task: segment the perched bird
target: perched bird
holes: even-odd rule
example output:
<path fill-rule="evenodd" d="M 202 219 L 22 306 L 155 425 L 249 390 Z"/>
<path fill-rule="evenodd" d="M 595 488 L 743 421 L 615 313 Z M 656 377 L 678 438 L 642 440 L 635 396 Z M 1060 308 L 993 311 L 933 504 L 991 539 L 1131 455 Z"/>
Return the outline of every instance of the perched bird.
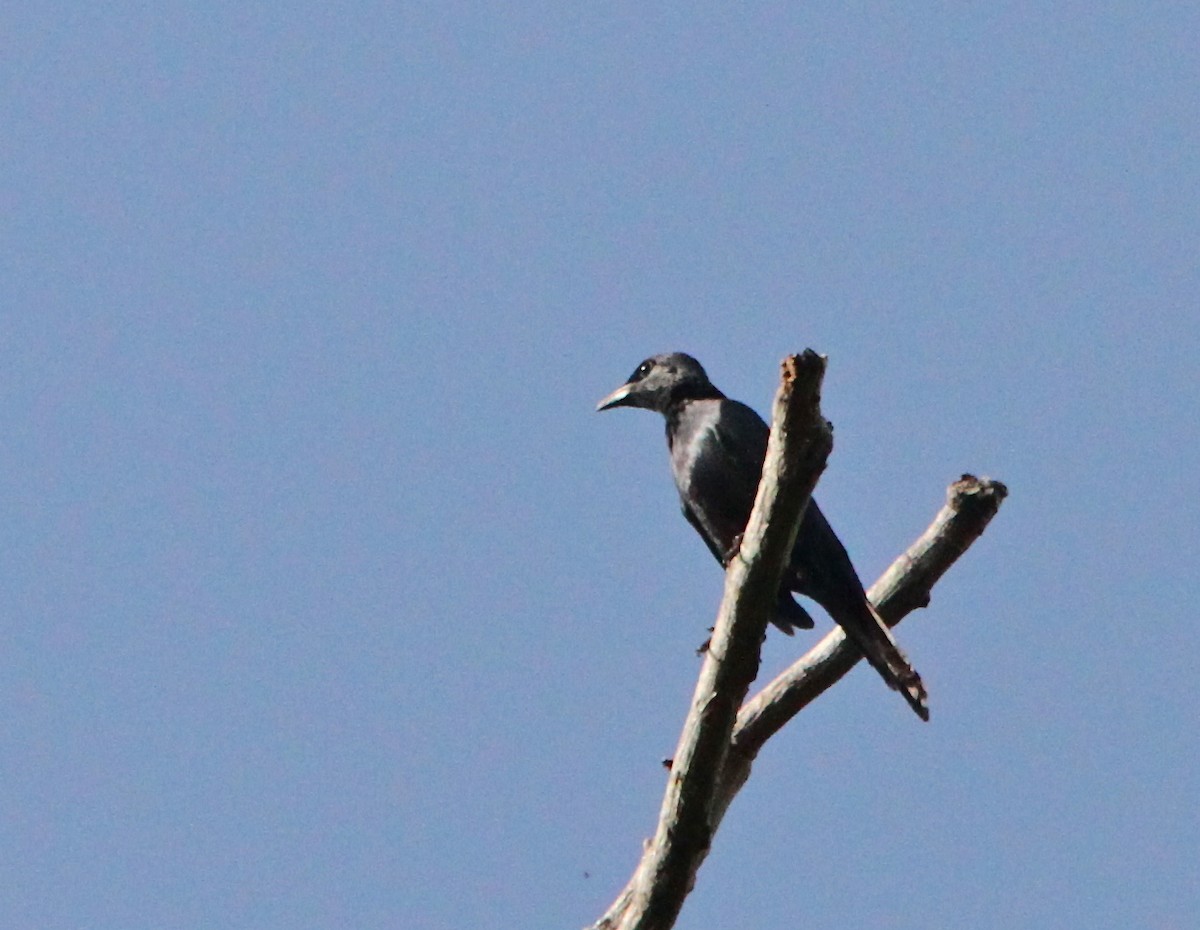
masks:
<path fill-rule="evenodd" d="M 624 384 L 599 402 L 597 411 L 623 406 L 640 407 L 664 414 L 673 474 L 685 515 L 723 566 L 734 556 L 751 513 L 766 453 L 770 428 L 752 408 L 728 398 L 712 384 L 700 363 L 682 352 L 652 356 L 641 363 Z M 927 696 L 920 678 L 899 649 L 888 628 L 868 600 L 847 552 L 814 501 L 810 501 L 798 530 L 795 545 L 780 590 L 778 608 L 771 622 L 790 636 L 793 628 L 812 628 L 812 620 L 791 595 L 794 591 L 820 604 L 855 643 L 891 688 L 898 690 L 922 719 L 928 720 Z"/>

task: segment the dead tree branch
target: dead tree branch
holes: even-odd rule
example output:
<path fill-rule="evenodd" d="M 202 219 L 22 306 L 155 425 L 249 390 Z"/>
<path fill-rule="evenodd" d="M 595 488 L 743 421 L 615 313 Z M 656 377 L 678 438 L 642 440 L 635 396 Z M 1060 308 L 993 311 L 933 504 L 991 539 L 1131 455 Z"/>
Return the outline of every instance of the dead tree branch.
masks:
<path fill-rule="evenodd" d="M 819 391 L 826 361 L 811 351 L 785 359 L 783 381 L 774 404 L 772 432 L 758 494 L 738 556 L 729 565 L 722 605 L 673 764 L 656 831 L 630 881 L 592 930 L 668 930 L 674 923 L 729 804 L 749 776 L 754 759 L 766 741 L 802 709 L 841 678 L 862 656 L 838 628 L 737 711 L 757 672 L 768 617 L 803 513 L 832 445 L 831 431 L 819 412 Z M 867 592 L 891 627 L 916 608 L 928 605 L 932 586 L 984 531 L 1008 492 L 1002 483 L 966 475 L 949 488 L 947 503 L 930 526 Z"/>
<path fill-rule="evenodd" d="M 883 618 L 892 627 L 914 610 L 929 605 L 932 587 L 983 532 L 1008 493 L 1002 482 L 966 475 L 949 486 L 946 503 L 923 534 L 885 572 L 867 593 Z M 748 701 L 739 712 L 715 809 L 722 814 L 747 778 L 754 759 L 764 743 L 800 711 L 840 679 L 862 658 L 861 652 L 837 626 L 811 650 Z"/>
<path fill-rule="evenodd" d="M 760 485 L 740 549 L 728 566 L 722 604 L 672 766 L 655 836 L 622 897 L 597 926 L 646 930 L 672 927 L 711 843 L 713 802 L 724 767 L 736 714 L 758 671 L 761 647 L 769 615 L 776 605 L 778 587 L 796 537 L 797 528 L 832 446 L 832 430 L 820 414 L 819 397 L 826 361 L 811 350 L 784 360 L 782 382 L 773 407 L 773 424 Z"/>

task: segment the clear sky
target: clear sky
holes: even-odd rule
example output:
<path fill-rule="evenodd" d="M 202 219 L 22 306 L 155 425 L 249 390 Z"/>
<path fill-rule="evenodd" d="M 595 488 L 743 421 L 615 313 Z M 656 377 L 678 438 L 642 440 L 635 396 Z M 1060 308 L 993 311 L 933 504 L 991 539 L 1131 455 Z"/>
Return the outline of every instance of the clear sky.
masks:
<path fill-rule="evenodd" d="M 591 922 L 625 881 L 654 822 L 671 753 L 721 591 L 720 571 L 678 511 L 658 418 L 640 411 L 592 412 L 648 353 L 680 349 L 698 356 L 725 392 L 767 411 L 783 356 L 810 346 L 830 357 L 824 400 L 837 443 L 817 497 L 869 582 L 929 523 L 954 478 L 966 470 L 1005 480 L 1012 494 L 989 531 L 898 634 L 929 687 L 933 721 L 924 726 L 868 669 L 858 669 L 771 742 L 725 822 L 679 927 L 1191 929 L 1200 910 L 1200 745 L 1196 471 L 1200 442 L 1200 7 L 1184 3 L 693 4 L 666 11 L 641 4 L 117 3 L 10 3 L 0 18 L 0 541 L 0 925 L 7 930 L 234 930 L 572 928 Z M 775 673 L 816 639 L 770 637 L 764 671 Z"/>

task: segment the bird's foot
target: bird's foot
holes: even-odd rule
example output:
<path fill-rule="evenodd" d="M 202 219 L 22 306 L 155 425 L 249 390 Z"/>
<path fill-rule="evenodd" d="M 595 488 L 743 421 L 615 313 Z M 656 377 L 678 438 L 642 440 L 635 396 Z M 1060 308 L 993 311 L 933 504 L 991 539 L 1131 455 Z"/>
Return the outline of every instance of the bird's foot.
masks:
<path fill-rule="evenodd" d="M 745 535 L 739 532 L 733 539 L 730 546 L 726 551 L 723 558 L 723 565 L 727 568 L 740 551 L 741 546 Z"/>

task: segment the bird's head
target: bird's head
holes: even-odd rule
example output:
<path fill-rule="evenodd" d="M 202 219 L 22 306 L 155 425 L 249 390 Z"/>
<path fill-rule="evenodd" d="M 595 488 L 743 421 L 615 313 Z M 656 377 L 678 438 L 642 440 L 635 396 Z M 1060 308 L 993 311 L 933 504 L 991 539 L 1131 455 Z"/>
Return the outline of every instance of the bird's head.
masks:
<path fill-rule="evenodd" d="M 704 369 L 696 359 L 683 353 L 671 353 L 653 356 L 642 362 L 624 384 L 600 401 L 596 410 L 601 411 L 620 406 L 642 407 L 665 414 L 670 406 L 683 400 L 724 397 L 710 382 Z"/>

